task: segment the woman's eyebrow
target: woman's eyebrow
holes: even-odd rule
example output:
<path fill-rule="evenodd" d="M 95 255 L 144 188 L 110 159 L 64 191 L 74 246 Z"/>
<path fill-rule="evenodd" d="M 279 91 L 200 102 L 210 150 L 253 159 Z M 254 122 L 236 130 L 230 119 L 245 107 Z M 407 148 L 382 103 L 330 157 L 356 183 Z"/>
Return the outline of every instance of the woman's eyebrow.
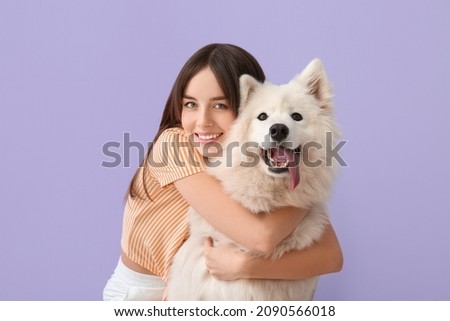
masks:
<path fill-rule="evenodd" d="M 209 100 L 213 101 L 226 100 L 228 99 L 224 96 L 217 96 L 219 97 L 214 97 Z"/>
<path fill-rule="evenodd" d="M 228 99 L 224 96 L 219 96 L 217 97 L 213 97 L 209 100 L 212 101 L 226 100 Z M 192 97 L 188 95 L 184 95 L 183 98 L 183 99 L 198 100 L 194 97 Z"/>

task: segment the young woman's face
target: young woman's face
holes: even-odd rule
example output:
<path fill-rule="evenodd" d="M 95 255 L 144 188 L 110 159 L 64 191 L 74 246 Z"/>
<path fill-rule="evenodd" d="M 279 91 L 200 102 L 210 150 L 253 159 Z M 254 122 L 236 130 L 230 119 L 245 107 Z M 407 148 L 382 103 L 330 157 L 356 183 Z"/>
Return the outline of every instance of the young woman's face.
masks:
<path fill-rule="evenodd" d="M 191 79 L 187 85 L 183 96 L 182 125 L 187 134 L 192 135 L 196 149 L 204 156 L 208 156 L 208 147 L 212 147 L 213 151 L 217 150 L 217 143 L 222 144 L 231 125 L 235 119 L 235 115 L 230 107 L 228 102 L 213 73 L 208 66 L 200 71 Z"/>

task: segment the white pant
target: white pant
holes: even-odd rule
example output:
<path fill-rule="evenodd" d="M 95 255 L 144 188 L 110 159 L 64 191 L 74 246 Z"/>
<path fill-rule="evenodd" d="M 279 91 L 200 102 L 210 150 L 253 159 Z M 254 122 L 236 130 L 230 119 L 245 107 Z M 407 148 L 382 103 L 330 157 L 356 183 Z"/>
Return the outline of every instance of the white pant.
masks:
<path fill-rule="evenodd" d="M 108 301 L 140 301 L 149 300 L 153 301 L 162 300 L 164 295 L 165 285 L 164 281 L 158 276 L 149 275 L 136 272 L 130 269 L 124 265 L 120 258 L 118 264 L 113 274 L 105 286 L 103 293 L 103 300 Z"/>

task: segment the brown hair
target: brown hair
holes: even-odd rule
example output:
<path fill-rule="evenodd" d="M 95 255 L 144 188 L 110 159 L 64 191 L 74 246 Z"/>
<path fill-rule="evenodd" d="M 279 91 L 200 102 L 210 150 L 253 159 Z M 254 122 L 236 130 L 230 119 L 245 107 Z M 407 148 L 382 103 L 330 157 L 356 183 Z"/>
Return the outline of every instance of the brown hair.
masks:
<path fill-rule="evenodd" d="M 249 74 L 259 81 L 264 83 L 265 75 L 257 60 L 249 53 L 240 47 L 230 44 L 220 44 L 216 43 L 204 46 L 191 56 L 180 71 L 175 81 L 165 106 L 159 128 L 154 138 L 153 142 L 157 140 L 161 133 L 168 128 L 177 127 L 181 127 L 182 100 L 185 89 L 190 80 L 200 71 L 209 65 L 220 86 L 229 102 L 229 106 L 237 116 L 240 98 L 239 85 L 239 77 L 244 74 Z M 139 172 L 138 168 L 131 181 L 126 196 L 130 195 L 132 197 L 137 196 L 134 192 L 135 184 Z M 152 143 L 147 153 L 140 166 L 144 168 L 141 178 L 145 180 L 145 167 L 144 165 L 148 158 L 152 148 Z M 147 196 L 149 195 L 145 188 Z"/>

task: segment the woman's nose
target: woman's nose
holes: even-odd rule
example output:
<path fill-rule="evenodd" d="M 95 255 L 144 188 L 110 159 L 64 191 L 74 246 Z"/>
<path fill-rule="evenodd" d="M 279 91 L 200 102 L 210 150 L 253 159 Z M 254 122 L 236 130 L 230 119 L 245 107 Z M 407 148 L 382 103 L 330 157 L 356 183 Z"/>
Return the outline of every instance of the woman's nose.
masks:
<path fill-rule="evenodd" d="M 206 108 L 204 108 L 199 114 L 199 118 L 197 121 L 198 125 L 201 127 L 211 127 L 213 124 L 214 123 L 213 118 L 210 111 Z"/>

